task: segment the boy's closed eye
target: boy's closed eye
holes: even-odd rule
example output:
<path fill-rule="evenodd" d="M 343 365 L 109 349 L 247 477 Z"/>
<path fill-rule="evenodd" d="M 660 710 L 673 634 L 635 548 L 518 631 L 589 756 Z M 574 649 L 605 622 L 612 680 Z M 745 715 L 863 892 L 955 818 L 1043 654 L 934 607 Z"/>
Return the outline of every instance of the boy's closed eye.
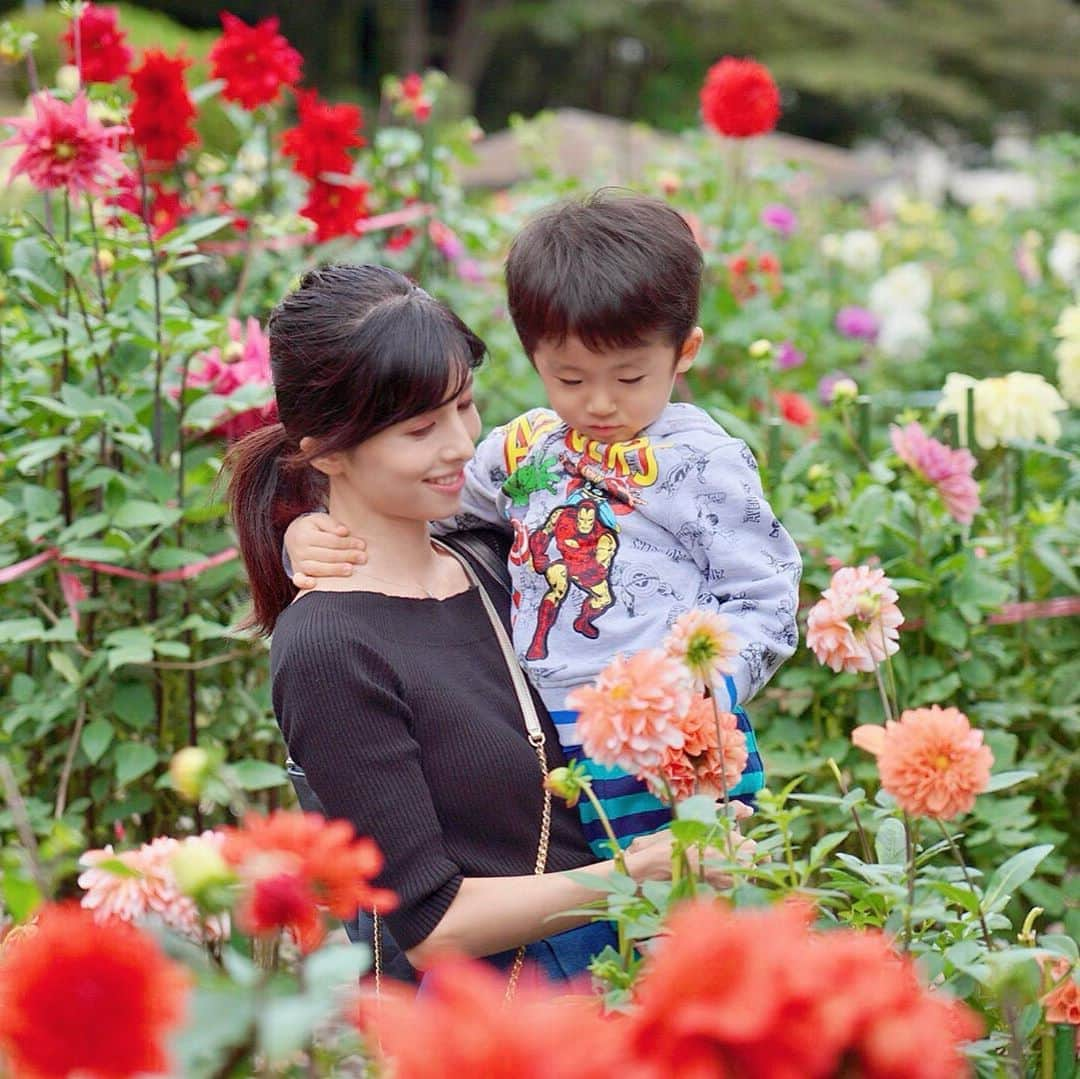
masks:
<path fill-rule="evenodd" d="M 621 378 L 618 380 L 621 384 L 628 385 L 632 385 L 641 383 L 645 379 L 646 375 L 639 375 L 633 377 Z"/>

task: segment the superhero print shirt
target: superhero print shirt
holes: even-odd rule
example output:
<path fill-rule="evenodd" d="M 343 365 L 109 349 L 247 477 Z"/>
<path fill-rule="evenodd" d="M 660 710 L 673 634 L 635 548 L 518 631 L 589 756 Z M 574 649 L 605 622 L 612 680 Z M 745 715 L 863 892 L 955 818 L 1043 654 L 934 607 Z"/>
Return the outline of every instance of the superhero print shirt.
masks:
<path fill-rule="evenodd" d="M 514 536 L 509 565 L 514 588 L 512 620 L 516 653 L 550 710 L 563 709 L 566 692 L 593 681 L 614 656 L 659 646 L 677 617 L 694 607 L 724 614 L 741 649 L 729 686 L 732 707 L 746 702 L 762 687 L 797 645 L 796 610 L 801 561 L 797 548 L 764 499 L 756 463 L 745 442 L 730 436 L 700 408 L 670 403 L 658 419 L 633 440 L 609 445 L 591 441 L 566 425 L 551 410 L 535 409 L 490 432 L 466 469 L 463 513 L 444 525 L 460 528 L 481 523 L 507 528 Z"/>

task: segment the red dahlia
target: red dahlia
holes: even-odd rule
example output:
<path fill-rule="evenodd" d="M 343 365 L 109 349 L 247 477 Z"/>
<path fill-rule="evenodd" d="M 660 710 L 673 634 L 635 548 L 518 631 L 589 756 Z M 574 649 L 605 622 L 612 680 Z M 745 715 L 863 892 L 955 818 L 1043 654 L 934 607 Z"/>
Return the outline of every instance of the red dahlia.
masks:
<path fill-rule="evenodd" d="M 277 17 L 267 17 L 252 27 L 230 13 L 222 12 L 221 17 L 224 33 L 214 44 L 209 55 L 213 78 L 225 80 L 223 97 L 249 110 L 278 101 L 282 86 L 292 86 L 300 80 L 303 58 L 278 31 L 279 21 Z"/>
<path fill-rule="evenodd" d="M 787 391 L 775 391 L 774 397 L 780 413 L 784 420 L 793 425 L 803 427 L 812 425 L 815 419 L 815 414 L 812 405 L 800 394 Z"/>
<path fill-rule="evenodd" d="M 172 58 L 161 50 L 149 49 L 144 53 L 142 63 L 129 77 L 135 98 L 130 114 L 133 141 L 140 150 L 148 167 L 159 168 L 174 164 L 186 148 L 198 143 L 198 136 L 191 124 L 196 114 L 196 108 L 186 88 L 184 72 L 193 62 L 180 54 Z"/>
<path fill-rule="evenodd" d="M 719 133 L 730 137 L 743 138 L 767 133 L 775 127 L 781 111 L 779 91 L 767 68 L 752 60 L 724 57 L 710 68 L 700 92 L 702 111 L 705 122 Z"/>
<path fill-rule="evenodd" d="M 148 186 L 147 196 L 149 205 L 144 216 L 143 195 L 142 188 L 137 177 L 129 173 L 118 182 L 107 200 L 108 204 L 127 211 L 149 222 L 155 239 L 159 239 L 176 227 L 189 211 L 177 192 L 165 190 L 160 184 L 152 183 Z"/>
<path fill-rule="evenodd" d="M 165 956 L 153 940 L 128 923 L 114 920 L 98 925 L 91 912 L 75 904 L 47 905 L 40 914 L 37 929 L 5 947 L 0 959 L 0 1056 L 4 1056 L 12 1074 L 32 1079 L 65 1079 L 73 1074 L 115 1079 L 166 1072 L 169 1064 L 164 1047 L 166 1036 L 182 1021 L 189 980 L 183 968 Z"/>
<path fill-rule="evenodd" d="M 343 820 L 329 821 L 317 814 L 277 811 L 265 817 L 249 812 L 240 828 L 226 828 L 222 854 L 246 885 L 236 915 L 244 931 L 261 936 L 288 929 L 305 952 L 315 948 L 324 936 L 318 907 L 324 907 L 337 918 L 351 918 L 359 907 L 388 911 L 396 905 L 394 893 L 374 887 L 370 882 L 382 870 L 382 857 L 373 839 L 356 837 L 353 827 Z"/>
<path fill-rule="evenodd" d="M 297 90 L 296 95 L 300 123 L 282 133 L 282 153 L 294 159 L 294 172 L 313 180 L 328 172 L 349 173 L 353 163 L 347 150 L 364 146 L 366 142 L 359 132 L 363 121 L 361 107 L 350 104 L 333 105 L 320 100 L 314 90 Z"/>
<path fill-rule="evenodd" d="M 310 186 L 307 203 L 299 210 L 300 214 L 317 224 L 316 241 L 323 242 L 340 236 L 354 234 L 356 223 L 368 215 L 366 199 L 370 186 L 362 181 L 355 181 L 349 184 L 338 184 L 317 180 Z"/>
<path fill-rule="evenodd" d="M 114 83 L 127 73 L 133 53 L 126 43 L 123 31 L 118 27 L 116 9 L 86 3 L 81 16 L 70 23 L 62 38 L 67 48 L 67 63 L 78 66 L 83 82 Z"/>

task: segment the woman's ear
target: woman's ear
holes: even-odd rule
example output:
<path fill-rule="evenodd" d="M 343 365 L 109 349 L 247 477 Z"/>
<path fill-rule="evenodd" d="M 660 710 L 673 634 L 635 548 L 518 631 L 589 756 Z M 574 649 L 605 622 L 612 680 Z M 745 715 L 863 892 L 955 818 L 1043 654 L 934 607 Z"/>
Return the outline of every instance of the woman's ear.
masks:
<path fill-rule="evenodd" d="M 343 465 L 342 455 L 339 451 L 317 456 L 310 460 L 310 465 L 318 471 L 327 476 L 333 476 L 338 474 L 342 471 Z M 316 441 L 308 435 L 300 439 L 299 446 L 301 453 L 306 455 L 316 448 Z"/>
<path fill-rule="evenodd" d="M 697 325 L 686 337 L 679 349 L 675 369 L 675 374 L 682 374 L 689 370 L 693 364 L 704 340 L 703 329 Z"/>

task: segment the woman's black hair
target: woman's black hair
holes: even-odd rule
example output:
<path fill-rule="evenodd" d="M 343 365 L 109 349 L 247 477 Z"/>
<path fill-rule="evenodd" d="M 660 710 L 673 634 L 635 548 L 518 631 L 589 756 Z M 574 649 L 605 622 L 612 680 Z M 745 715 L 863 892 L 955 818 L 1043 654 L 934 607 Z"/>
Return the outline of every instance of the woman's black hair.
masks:
<path fill-rule="evenodd" d="M 355 447 L 390 426 L 436 408 L 460 394 L 487 351 L 484 343 L 449 309 L 395 271 L 380 266 L 342 264 L 311 269 L 273 311 L 268 322 L 272 373 L 280 422 L 255 431 L 231 447 L 226 462 L 232 516 L 251 585 L 254 610 L 249 622 L 268 634 L 296 592 L 282 570 L 280 554 L 283 531 L 293 517 L 320 504 L 323 478 L 309 465 L 314 457 Z M 298 445 L 303 437 L 312 438 L 313 448 L 302 454 Z"/>

